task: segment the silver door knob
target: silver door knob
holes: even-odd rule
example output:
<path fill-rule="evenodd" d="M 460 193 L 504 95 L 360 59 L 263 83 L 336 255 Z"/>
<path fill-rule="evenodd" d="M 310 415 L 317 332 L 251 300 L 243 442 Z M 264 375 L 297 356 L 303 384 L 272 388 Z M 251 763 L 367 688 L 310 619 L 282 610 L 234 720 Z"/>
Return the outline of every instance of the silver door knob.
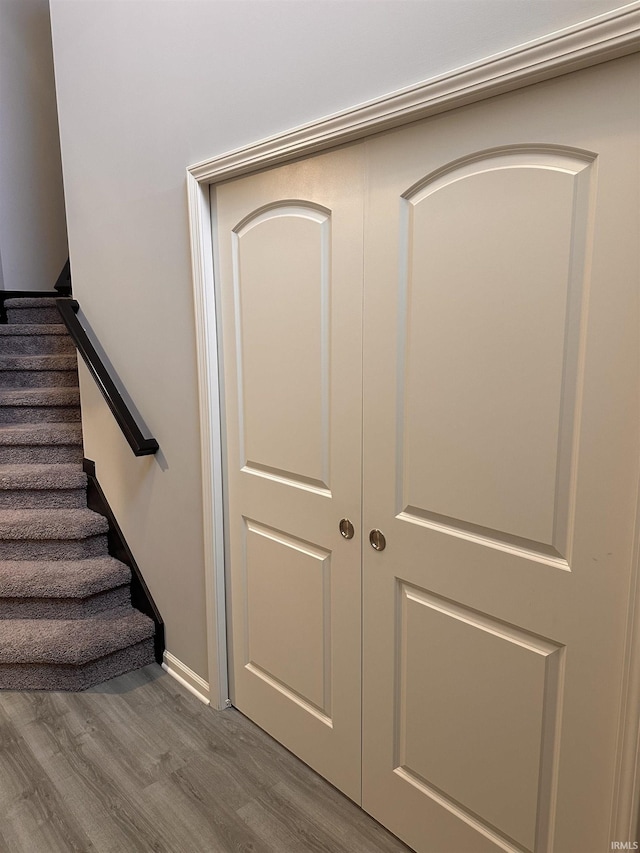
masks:
<path fill-rule="evenodd" d="M 350 520 L 344 517 L 339 524 L 339 529 L 342 537 L 348 540 L 352 539 L 354 536 L 354 527 Z"/>
<path fill-rule="evenodd" d="M 369 540 L 372 547 L 377 551 L 381 551 L 385 549 L 386 545 L 386 540 L 384 534 L 380 530 L 376 529 L 371 529 L 369 536 Z"/>

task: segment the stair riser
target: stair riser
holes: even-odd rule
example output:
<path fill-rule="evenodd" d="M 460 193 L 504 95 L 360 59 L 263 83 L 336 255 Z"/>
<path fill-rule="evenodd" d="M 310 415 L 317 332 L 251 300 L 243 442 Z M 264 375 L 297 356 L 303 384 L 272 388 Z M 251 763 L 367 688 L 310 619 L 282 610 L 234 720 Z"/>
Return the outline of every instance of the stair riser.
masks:
<path fill-rule="evenodd" d="M 0 598 L 0 619 L 84 619 L 115 607 L 129 606 L 131 602 L 131 588 L 127 585 L 98 594 L 85 599 L 64 598 L 58 599 Z"/>
<path fill-rule="evenodd" d="M 81 411 L 79 406 L 67 407 L 52 407 L 44 406 L 40 407 L 20 406 L 0 406 L 0 424 L 22 424 L 45 423 L 78 423 L 81 418 Z"/>
<path fill-rule="evenodd" d="M 74 508 L 86 507 L 87 503 L 86 488 L 80 489 L 35 489 L 31 490 L 21 489 L 9 489 L 0 491 L 0 509 L 17 509 Z"/>
<path fill-rule="evenodd" d="M 76 351 L 72 340 L 66 335 L 9 335 L 0 337 L 0 355 L 71 355 Z"/>
<path fill-rule="evenodd" d="M 22 446 L 6 445 L 0 445 L 0 464 L 19 464 L 32 463 L 36 464 L 59 463 L 81 463 L 83 458 L 82 445 L 26 445 Z"/>
<path fill-rule="evenodd" d="M 53 306 L 52 307 L 34 308 L 7 308 L 7 316 L 9 324 L 59 324 L 63 321 L 57 307 Z"/>
<path fill-rule="evenodd" d="M 52 370 L 33 371 L 11 370 L 0 370 L 0 388 L 39 388 L 72 387 L 78 387 L 78 377 L 77 370 L 56 371 Z"/>
<path fill-rule="evenodd" d="M 107 535 L 97 535 L 78 540 L 16 540 L 0 539 L 0 560 L 74 560 L 107 555 Z"/>
<path fill-rule="evenodd" d="M 81 666 L 42 664 L 0 664 L 0 689 L 11 690 L 64 690 L 74 691 L 86 689 L 129 671 L 140 668 L 155 661 L 153 639 L 150 639 Z"/>

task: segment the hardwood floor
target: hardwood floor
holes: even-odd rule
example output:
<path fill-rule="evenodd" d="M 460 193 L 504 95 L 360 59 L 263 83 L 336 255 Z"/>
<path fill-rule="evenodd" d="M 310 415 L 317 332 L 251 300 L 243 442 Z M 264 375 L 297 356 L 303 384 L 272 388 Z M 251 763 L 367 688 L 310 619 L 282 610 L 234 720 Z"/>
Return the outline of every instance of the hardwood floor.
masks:
<path fill-rule="evenodd" d="M 72 851 L 104 853 L 228 853 L 407 853 L 408 848 L 233 708 L 219 713 L 206 707 L 155 664 L 81 693 L 34 693 L 0 692 L 0 853 L 66 853 Z"/>

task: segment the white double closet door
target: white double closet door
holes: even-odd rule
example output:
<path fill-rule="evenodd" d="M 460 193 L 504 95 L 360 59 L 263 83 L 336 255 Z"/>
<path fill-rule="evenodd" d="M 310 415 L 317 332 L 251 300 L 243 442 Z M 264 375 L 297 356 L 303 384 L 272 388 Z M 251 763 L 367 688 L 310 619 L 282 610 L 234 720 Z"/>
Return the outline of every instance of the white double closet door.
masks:
<path fill-rule="evenodd" d="M 584 853 L 609 850 L 639 474 L 638 61 L 626 58 L 443 114 L 349 146 L 221 185 L 216 189 L 216 260 L 222 319 L 233 704 L 421 853 L 487 853 L 497 851 Z M 371 530 L 381 530 L 387 547 L 375 551 L 369 540 Z M 342 538 L 340 520 L 350 519 L 356 535 Z"/>

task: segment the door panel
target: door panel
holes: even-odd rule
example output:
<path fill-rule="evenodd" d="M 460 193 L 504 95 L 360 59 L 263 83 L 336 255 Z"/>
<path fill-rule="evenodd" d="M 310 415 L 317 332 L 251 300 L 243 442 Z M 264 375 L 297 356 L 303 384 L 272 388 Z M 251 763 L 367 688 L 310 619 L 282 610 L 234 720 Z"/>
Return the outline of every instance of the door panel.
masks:
<path fill-rule="evenodd" d="M 396 761 L 405 779 L 428 796 L 432 793 L 453 797 L 470 811 L 502 830 L 525 848 L 534 848 L 538 790 L 541 773 L 552 766 L 553 744 L 549 737 L 543 744 L 542 734 L 544 721 L 557 715 L 558 675 L 564 649 L 555 644 L 404 583 L 399 583 L 399 675 L 396 737 L 398 748 Z M 484 774 L 469 773 L 470 760 L 489 771 Z M 496 766 L 501 772 L 495 779 L 486 779 Z"/>
<path fill-rule="evenodd" d="M 481 529 L 493 538 L 508 541 L 530 540 L 534 548 L 566 554 L 566 534 L 555 515 L 566 519 L 567 481 L 571 466 L 558 457 L 561 432 L 563 451 L 570 456 L 572 411 L 560 411 L 574 389 L 583 277 L 581 263 L 584 257 L 592 158 L 571 153 L 515 149 L 471 159 L 430 180 L 402 199 L 401 258 L 405 265 L 398 343 L 400 440 L 399 507 L 405 518 L 431 519 L 463 529 Z M 562 500 L 556 502 L 556 490 L 562 489 Z"/>
<path fill-rule="evenodd" d="M 238 392 L 243 469 L 252 473 L 264 472 L 297 485 L 307 484 L 329 490 L 329 302 L 330 212 L 300 205 L 276 205 L 244 221 L 233 236 L 234 287 L 239 359 Z"/>
<path fill-rule="evenodd" d="M 363 551 L 363 806 L 421 853 L 478 853 L 497 850 L 574 853 L 608 850 L 638 476 L 638 182 L 638 58 L 629 58 L 467 107 L 368 141 L 365 251 L 363 508 L 364 532 L 379 527 L 387 538 L 384 552 Z"/>
<path fill-rule="evenodd" d="M 247 592 L 245 605 L 247 668 L 314 714 L 320 715 L 325 723 L 331 725 L 331 554 L 282 532 L 245 519 L 245 588 Z M 296 654 L 291 655 L 291 642 L 295 636 Z"/>
<path fill-rule="evenodd" d="M 223 325 L 227 451 L 228 535 L 232 665 L 232 703 L 356 801 L 360 802 L 361 750 L 360 656 L 361 650 L 361 371 L 363 186 L 361 149 L 353 147 L 217 187 L 218 267 Z M 338 533 L 342 517 L 352 520 L 358 536 L 348 541 Z"/>

